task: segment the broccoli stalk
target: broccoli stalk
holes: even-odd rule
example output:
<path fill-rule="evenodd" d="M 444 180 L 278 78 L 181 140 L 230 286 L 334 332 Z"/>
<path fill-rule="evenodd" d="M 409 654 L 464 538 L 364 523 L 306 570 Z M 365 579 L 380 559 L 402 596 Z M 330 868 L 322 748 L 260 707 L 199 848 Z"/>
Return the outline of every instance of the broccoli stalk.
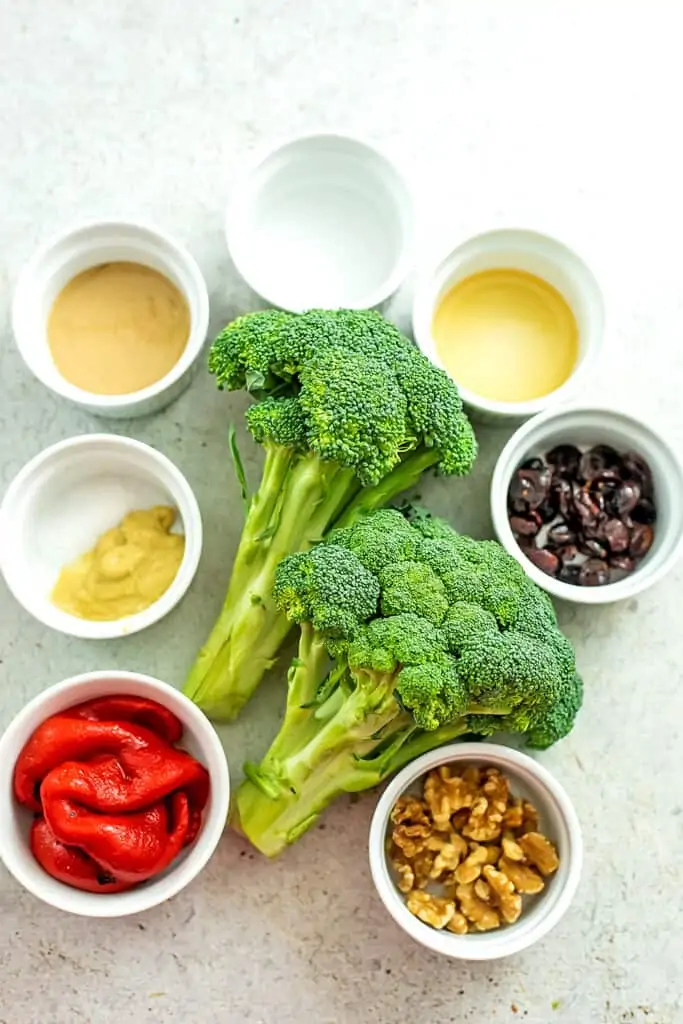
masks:
<path fill-rule="evenodd" d="M 230 719 L 237 715 L 274 661 L 291 625 L 271 597 L 276 567 L 288 554 L 307 550 L 337 525 L 350 525 L 416 482 L 429 469 L 456 476 L 470 471 L 477 445 L 454 384 L 378 313 L 360 311 L 315 312 L 299 315 L 271 311 L 243 316 L 223 330 L 210 350 L 209 367 L 221 389 L 249 389 L 257 400 L 245 417 L 252 436 L 265 449 L 265 463 L 259 488 L 247 504 L 247 514 L 223 608 L 186 681 L 184 692 L 214 719 Z"/>
<path fill-rule="evenodd" d="M 230 584 L 221 612 L 186 681 L 185 691 L 211 717 L 218 720 L 233 718 L 254 692 L 265 672 L 272 666 L 291 625 L 275 606 L 272 597 L 274 573 L 279 562 L 291 551 L 305 550 L 322 538 L 337 513 L 357 491 L 359 486 L 354 473 L 310 455 L 303 457 L 291 449 L 269 443 L 266 447 L 266 457 L 261 486 L 252 499 L 234 561 Z"/>
<path fill-rule="evenodd" d="M 290 670 L 286 712 L 280 731 L 259 765 L 245 765 L 246 779 L 237 793 L 236 824 L 259 850 L 273 857 L 298 838 L 338 794 L 370 789 L 417 755 L 467 734 L 487 736 L 499 730 L 524 734 L 530 746 L 547 747 L 570 731 L 581 703 L 582 689 L 571 646 L 559 630 L 552 606 L 546 595 L 527 579 L 518 563 L 494 542 L 461 538 L 443 521 L 417 517 L 412 524 L 396 510 L 382 510 L 336 532 L 311 551 L 288 556 L 275 571 L 274 604 L 301 627 L 299 653 Z"/>

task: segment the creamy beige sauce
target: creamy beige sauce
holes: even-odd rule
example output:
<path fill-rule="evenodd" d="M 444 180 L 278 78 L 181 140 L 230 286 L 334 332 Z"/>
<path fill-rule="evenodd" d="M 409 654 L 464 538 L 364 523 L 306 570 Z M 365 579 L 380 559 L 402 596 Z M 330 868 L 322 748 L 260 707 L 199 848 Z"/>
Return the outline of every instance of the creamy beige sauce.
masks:
<path fill-rule="evenodd" d="M 154 269 L 133 262 L 112 262 L 88 269 L 71 280 L 58 295 L 51 309 L 47 326 L 48 342 L 56 367 L 67 381 L 91 393 L 113 395 L 133 393 L 159 381 L 175 366 L 185 349 L 190 333 L 190 311 L 184 296 L 170 280 Z"/>
<path fill-rule="evenodd" d="M 141 612 L 161 597 L 176 576 L 184 555 L 185 539 L 182 535 L 169 533 L 176 518 L 176 510 L 165 505 L 129 513 L 120 524 L 102 535 L 93 548 L 62 569 L 51 596 L 52 602 L 66 613 L 92 621 L 111 621 Z"/>
<path fill-rule="evenodd" d="M 573 312 L 560 292 L 540 277 L 511 267 L 483 271 L 458 282 L 442 298 L 435 311 L 432 328 L 438 355 L 442 364 L 456 382 L 481 397 L 499 401 L 522 402 L 549 394 L 567 380 L 575 367 L 579 352 L 578 326 Z"/>

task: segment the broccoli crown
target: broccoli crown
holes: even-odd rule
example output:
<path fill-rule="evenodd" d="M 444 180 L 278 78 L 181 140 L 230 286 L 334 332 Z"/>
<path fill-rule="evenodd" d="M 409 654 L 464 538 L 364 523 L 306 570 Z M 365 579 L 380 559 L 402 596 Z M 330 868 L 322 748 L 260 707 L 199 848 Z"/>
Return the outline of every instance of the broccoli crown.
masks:
<path fill-rule="evenodd" d="M 525 733 L 528 744 L 545 748 L 569 732 L 582 702 L 582 681 L 577 673 L 572 646 L 559 630 L 553 607 L 547 595 L 528 579 L 519 564 L 495 541 L 476 541 L 456 533 L 445 521 L 418 516 L 410 521 L 395 509 L 374 512 L 353 526 L 336 531 L 308 555 L 287 557 L 279 568 L 275 601 L 292 620 L 334 625 L 334 637 L 344 637 L 344 655 L 351 671 L 361 680 L 369 674 L 392 675 L 395 695 L 400 706 L 411 712 L 418 728 L 430 730 L 450 722 L 457 716 L 468 715 L 470 730 L 485 735 L 501 730 Z M 357 588 L 361 594 L 354 604 L 353 593 Z M 339 657 L 339 644 L 330 653 Z"/>
<path fill-rule="evenodd" d="M 262 416 L 252 409 L 247 422 L 256 440 L 309 449 L 321 457 L 354 470 L 363 485 L 375 485 L 412 451 L 423 448 L 434 449 L 434 463 L 442 474 L 462 475 L 468 472 L 476 456 L 476 442 L 455 384 L 392 325 L 375 311 L 315 310 L 296 315 L 273 310 L 243 315 L 227 326 L 216 338 L 209 354 L 209 368 L 221 390 L 245 389 L 267 407 Z M 297 414 L 292 411 L 293 403 L 299 406 Z"/>
<path fill-rule="evenodd" d="M 362 565 L 351 551 L 337 546 L 320 545 L 307 552 L 296 553 L 282 560 L 276 571 L 273 592 L 273 596 L 277 606 L 290 620 L 299 623 L 310 621 L 314 628 L 332 638 L 352 636 L 356 629 L 376 614 L 380 591 L 378 579 Z"/>

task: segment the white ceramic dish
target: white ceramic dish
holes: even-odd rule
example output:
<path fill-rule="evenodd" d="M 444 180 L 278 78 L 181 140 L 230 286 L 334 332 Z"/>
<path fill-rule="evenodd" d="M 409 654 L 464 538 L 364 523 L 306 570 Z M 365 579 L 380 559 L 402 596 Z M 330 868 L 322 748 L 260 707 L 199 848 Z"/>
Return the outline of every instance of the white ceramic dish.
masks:
<path fill-rule="evenodd" d="M 297 138 L 260 155 L 246 168 L 232 191 L 227 209 L 226 232 L 230 254 L 240 274 L 255 292 L 272 305 L 295 313 L 312 308 L 371 308 L 380 305 L 395 292 L 408 272 L 411 256 L 413 229 L 412 203 L 407 188 L 395 166 L 382 152 L 355 138 L 331 134 L 318 134 Z"/>
<path fill-rule="evenodd" d="M 601 293 L 593 274 L 579 257 L 562 243 L 548 236 L 522 229 L 504 229 L 481 234 L 466 241 L 451 252 L 434 268 L 422 274 L 417 286 L 413 306 L 413 330 L 416 343 L 425 355 L 437 365 L 441 365 L 432 331 L 434 312 L 444 294 L 460 281 L 478 272 L 496 268 L 514 268 L 537 275 L 556 288 L 564 297 L 575 315 L 579 332 L 579 356 L 572 375 L 562 386 L 549 394 L 529 401 L 513 403 L 490 400 L 458 385 L 463 401 L 481 417 L 491 420 L 521 421 L 562 400 L 579 384 L 595 361 L 602 349 L 604 313 Z"/>
<path fill-rule="evenodd" d="M 669 572 L 683 551 L 683 467 L 668 442 L 651 427 L 625 413 L 614 410 L 571 405 L 557 410 L 549 410 L 528 421 L 513 434 L 500 455 L 494 470 L 490 493 L 491 513 L 495 532 L 499 541 L 520 562 L 531 579 L 556 598 L 590 605 L 605 604 L 633 597 L 655 584 Z M 527 559 L 512 533 L 508 520 L 507 497 L 511 477 L 517 467 L 525 458 L 543 454 L 559 443 L 571 443 L 583 448 L 605 442 L 621 452 L 633 450 L 644 458 L 652 472 L 657 513 L 654 542 L 651 549 L 633 573 L 622 580 L 599 587 L 583 587 L 566 583 L 544 573 Z"/>
<path fill-rule="evenodd" d="M 16 716 L 0 739 L 0 857 L 11 874 L 32 894 L 57 909 L 88 917 L 111 918 L 135 914 L 153 907 L 176 895 L 199 874 L 215 850 L 227 821 L 230 793 L 229 771 L 224 751 L 212 724 L 194 704 L 171 686 L 147 675 L 113 670 L 88 673 L 66 679 L 39 694 Z M 29 847 L 29 834 L 33 814 L 18 804 L 13 795 L 13 774 L 16 761 L 24 745 L 38 726 L 50 716 L 83 701 L 114 694 L 126 694 L 152 699 L 170 709 L 183 723 L 183 736 L 179 745 L 203 764 L 209 771 L 211 786 L 209 799 L 197 839 L 165 872 L 134 889 L 123 893 L 99 894 L 77 890 L 52 878 L 35 861 Z"/>
<path fill-rule="evenodd" d="M 209 303 L 206 285 L 198 266 L 188 251 L 167 235 L 141 224 L 124 222 L 91 222 L 76 227 L 50 240 L 35 253 L 22 271 L 15 291 L 12 312 L 13 330 L 18 348 L 29 369 L 50 390 L 95 414 L 111 418 L 133 417 L 157 412 L 177 397 L 189 384 L 197 358 L 202 351 L 208 331 Z M 165 275 L 182 292 L 190 308 L 191 332 L 185 349 L 173 369 L 158 382 L 134 393 L 121 395 L 99 395 L 84 390 L 65 380 L 54 363 L 47 340 L 47 322 L 54 300 L 68 282 L 84 270 L 112 261 L 130 261 L 148 266 Z"/>
<path fill-rule="evenodd" d="M 493 960 L 522 951 L 541 939 L 556 925 L 571 904 L 580 880 L 583 856 L 582 836 L 577 815 L 565 790 L 544 767 L 527 755 L 506 747 L 490 743 L 456 743 L 432 751 L 418 758 L 400 771 L 384 792 L 373 815 L 369 840 L 370 867 L 374 884 L 386 908 L 399 926 L 418 942 L 436 952 L 461 960 Z M 539 811 L 541 831 L 556 844 L 560 858 L 560 868 L 548 881 L 543 892 L 534 898 L 525 897 L 526 903 L 520 919 L 515 923 L 490 932 L 460 936 L 450 932 L 437 930 L 422 922 L 407 909 L 404 896 L 397 888 L 387 856 L 386 846 L 392 808 L 401 794 L 419 787 L 417 782 L 428 772 L 442 764 L 496 766 L 509 778 L 514 795 L 529 799 Z"/>
<path fill-rule="evenodd" d="M 185 477 L 167 457 L 144 443 L 116 435 L 94 434 L 67 439 L 44 450 L 23 467 L 11 483 L 0 506 L 0 568 L 11 591 L 22 606 L 43 624 L 66 634 L 89 639 L 105 639 L 132 634 L 160 620 L 183 598 L 196 572 L 202 547 L 202 524 L 198 503 Z M 128 512 L 165 503 L 177 508 L 179 515 L 174 529 L 185 533 L 185 553 L 177 574 L 168 590 L 146 610 L 116 621 L 92 622 L 67 614 L 53 605 L 49 597 L 62 567 L 91 548 L 104 532 L 117 524 Z"/>

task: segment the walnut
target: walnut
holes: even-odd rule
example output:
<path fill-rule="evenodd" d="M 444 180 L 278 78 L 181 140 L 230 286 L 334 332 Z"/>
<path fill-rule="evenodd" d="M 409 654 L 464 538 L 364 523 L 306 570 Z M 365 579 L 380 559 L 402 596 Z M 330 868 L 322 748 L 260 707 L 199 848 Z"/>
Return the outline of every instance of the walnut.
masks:
<path fill-rule="evenodd" d="M 433 831 L 428 824 L 407 825 L 403 824 L 395 827 L 392 833 L 392 839 L 394 843 L 402 852 L 405 858 L 410 860 L 425 849 L 426 843 Z"/>
<path fill-rule="evenodd" d="M 506 778 L 495 768 L 488 768 L 486 771 L 486 780 L 483 786 L 483 791 L 488 800 L 490 809 L 490 817 L 494 814 L 501 816 L 493 819 L 494 820 L 502 821 L 505 812 L 507 808 L 510 795 L 509 784 Z"/>
<path fill-rule="evenodd" d="M 420 889 L 424 889 L 429 883 L 435 856 L 434 852 L 424 850 L 412 859 L 412 865 L 415 876 L 415 885 Z"/>
<path fill-rule="evenodd" d="M 430 874 L 432 880 L 440 878 L 444 873 L 448 871 L 452 872 L 457 868 L 462 858 L 467 855 L 468 849 L 466 841 L 460 836 L 453 835 L 451 841 L 444 843 L 435 858 Z"/>
<path fill-rule="evenodd" d="M 468 822 L 462 831 L 463 835 L 478 842 L 486 842 L 496 839 L 500 836 L 503 813 L 496 810 L 485 796 L 478 796 L 473 805 Z"/>
<path fill-rule="evenodd" d="M 425 780 L 424 789 L 424 798 L 432 817 L 436 829 L 440 831 L 447 830 L 450 824 L 451 816 L 465 807 L 471 807 L 475 796 L 475 787 L 458 776 L 451 777 L 447 766 L 443 766 L 439 770 L 430 772 Z"/>
<path fill-rule="evenodd" d="M 427 813 L 427 809 L 423 801 L 411 795 L 407 794 L 399 798 L 393 808 L 391 814 L 391 820 L 394 824 L 398 825 L 406 823 L 413 824 L 419 824 L 429 826 L 431 823 Z"/>
<path fill-rule="evenodd" d="M 463 914 L 472 923 L 477 931 L 487 931 L 500 927 L 500 917 L 498 912 L 477 896 L 474 891 L 473 883 L 457 885 L 456 896 Z"/>
<path fill-rule="evenodd" d="M 506 829 L 517 829 L 522 826 L 524 819 L 523 803 L 521 799 L 517 799 L 506 811 L 503 818 L 503 824 Z"/>
<path fill-rule="evenodd" d="M 523 896 L 541 892 L 545 886 L 544 877 L 556 871 L 560 861 L 555 847 L 539 830 L 539 816 L 533 805 L 523 798 L 512 798 L 508 780 L 497 768 L 469 765 L 460 773 L 452 773 L 448 765 L 429 772 L 424 781 L 423 798 L 406 793 L 396 803 L 391 813 L 392 826 L 387 855 L 397 874 L 397 888 L 405 895 L 408 910 L 428 925 L 462 935 L 475 931 L 485 931 L 516 923 L 523 911 Z"/>
<path fill-rule="evenodd" d="M 474 884 L 474 892 L 478 897 L 486 902 L 489 902 L 492 894 L 491 889 L 486 881 L 480 877 Z"/>
<path fill-rule="evenodd" d="M 531 831 L 520 837 L 519 844 L 529 862 L 538 868 L 543 876 L 548 876 L 554 873 L 559 867 L 559 860 L 557 852 L 552 843 L 543 835 L 535 831 Z"/>
<path fill-rule="evenodd" d="M 536 870 L 532 867 L 509 860 L 504 856 L 500 858 L 499 865 L 500 870 L 509 878 L 518 892 L 524 894 L 535 894 L 539 892 L 544 888 L 544 884 L 543 880 Z"/>
<path fill-rule="evenodd" d="M 404 861 L 394 861 L 393 866 L 400 877 L 397 886 L 400 891 L 404 893 L 408 893 L 412 890 L 415 880 L 414 870 L 410 864 Z"/>
<path fill-rule="evenodd" d="M 454 877 L 457 882 L 461 884 L 467 884 L 475 881 L 481 875 L 482 867 L 487 861 L 487 849 L 483 846 L 476 846 L 456 869 L 454 873 Z"/>
<path fill-rule="evenodd" d="M 511 833 L 504 833 L 502 840 L 502 852 L 510 860 L 521 862 L 525 860 L 525 853 L 519 844 L 514 838 Z"/>
<path fill-rule="evenodd" d="M 484 875 L 493 894 L 497 905 L 500 909 L 501 916 L 506 923 L 511 924 L 519 919 L 522 909 L 522 896 L 516 892 L 513 884 L 506 874 L 487 864 L 484 868 Z"/>
<path fill-rule="evenodd" d="M 523 803 L 523 814 L 522 833 L 539 831 L 539 818 L 537 810 L 532 804 L 525 800 Z"/>
<path fill-rule="evenodd" d="M 446 925 L 446 929 L 457 934 L 462 935 L 467 934 L 469 929 L 466 917 L 460 912 L 456 911 L 451 919 Z"/>
<path fill-rule="evenodd" d="M 423 891 L 413 890 L 408 896 L 406 902 L 409 911 L 425 923 L 437 929 L 443 929 L 452 919 L 456 911 L 455 903 L 451 900 L 436 896 Z"/>

